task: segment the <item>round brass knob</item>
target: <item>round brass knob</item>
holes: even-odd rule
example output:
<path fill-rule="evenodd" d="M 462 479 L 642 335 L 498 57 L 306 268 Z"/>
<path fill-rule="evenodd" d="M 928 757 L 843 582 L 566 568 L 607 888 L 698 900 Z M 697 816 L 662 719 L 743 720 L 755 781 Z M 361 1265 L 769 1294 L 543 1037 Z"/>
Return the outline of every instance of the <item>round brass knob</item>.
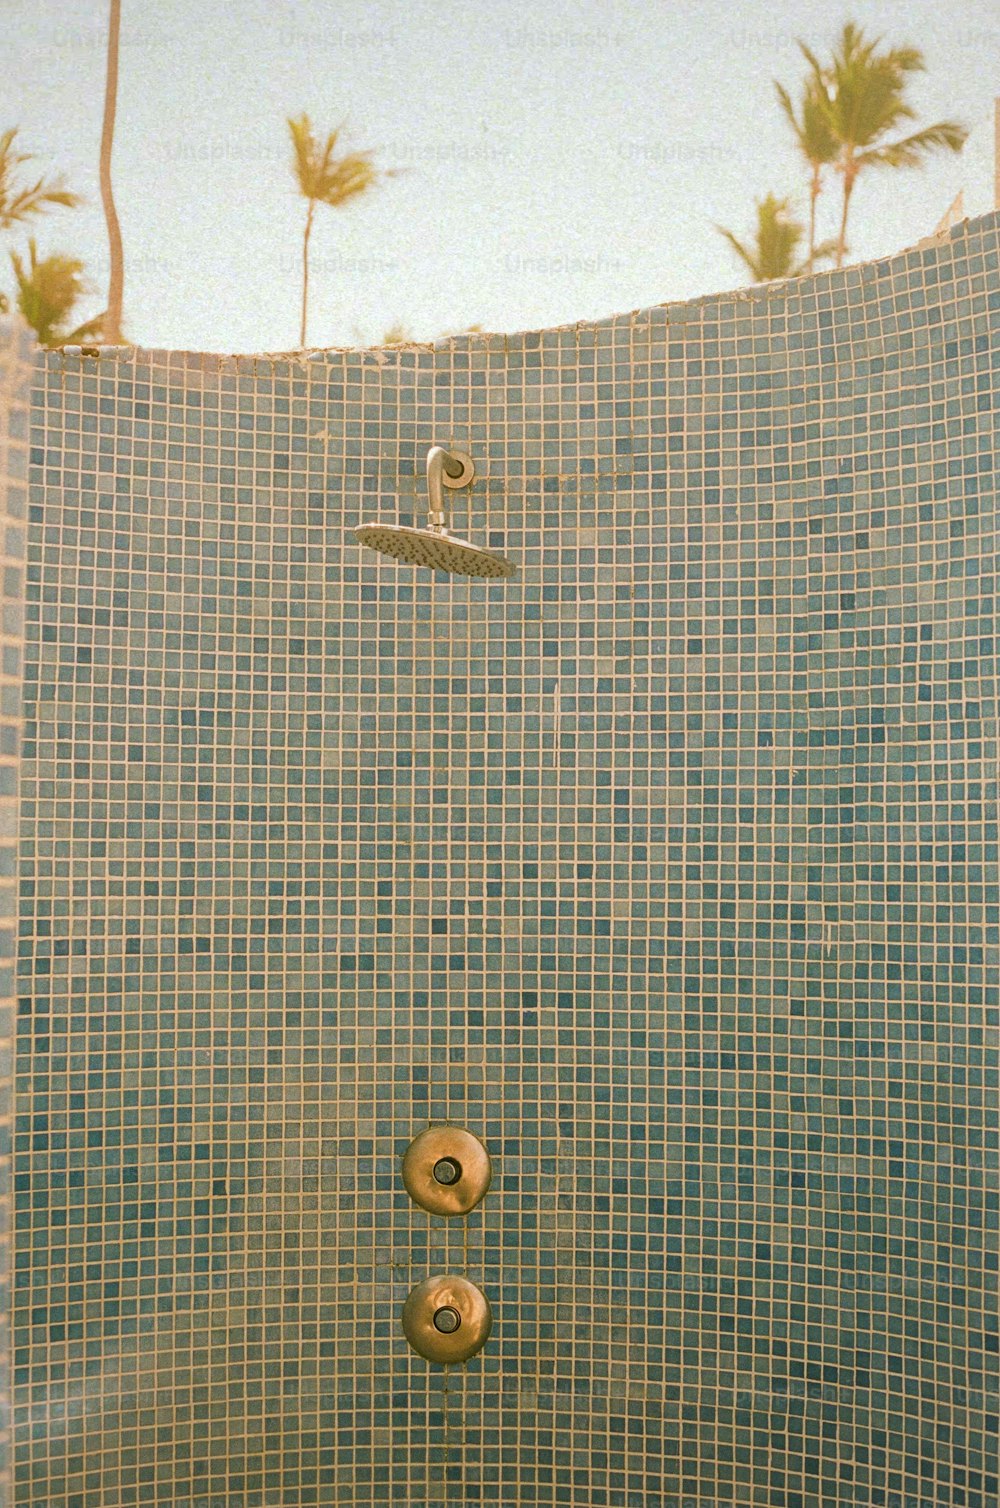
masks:
<path fill-rule="evenodd" d="M 492 1314 L 488 1299 L 478 1287 L 463 1277 L 440 1275 L 428 1278 L 412 1290 L 402 1309 L 402 1325 L 407 1341 L 418 1354 L 433 1362 L 449 1364 L 465 1361 L 482 1349 L 491 1332 Z"/>
<path fill-rule="evenodd" d="M 492 1168 L 488 1152 L 482 1142 L 470 1132 L 457 1127 L 441 1126 L 425 1130 L 412 1141 L 403 1158 L 402 1173 L 407 1191 L 416 1204 L 429 1212 L 445 1216 L 465 1215 L 478 1205 L 490 1187 Z"/>

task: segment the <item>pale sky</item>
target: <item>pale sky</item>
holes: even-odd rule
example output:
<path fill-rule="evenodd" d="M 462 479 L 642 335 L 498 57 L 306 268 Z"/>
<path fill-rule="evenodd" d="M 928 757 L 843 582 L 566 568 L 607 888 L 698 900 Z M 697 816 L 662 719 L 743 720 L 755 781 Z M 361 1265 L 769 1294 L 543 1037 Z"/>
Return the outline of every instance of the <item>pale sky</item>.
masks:
<path fill-rule="evenodd" d="M 858 0 L 842 9 L 815 0 L 304 0 L 124 0 L 114 177 L 126 249 L 126 334 L 144 346 L 234 351 L 283 350 L 297 344 L 302 204 L 293 190 L 285 117 L 306 110 L 323 131 L 346 119 L 352 146 L 377 148 L 382 164 L 407 169 L 367 199 L 316 216 L 310 345 L 372 344 L 397 320 L 423 341 L 476 322 L 491 330 L 516 330 L 586 319 L 737 286 L 744 280 L 713 224 L 748 233 L 757 194 L 794 192 L 804 206 L 803 174 L 772 92 L 775 76 L 795 91 L 803 71 L 796 36 L 824 54 L 845 18 L 924 49 L 929 70 L 912 91 L 923 123 L 949 115 L 975 126 L 1000 92 L 1000 11 L 992 0 Z M 82 256 L 96 288 L 106 285 L 107 256 L 97 172 L 104 76 L 105 0 L 1 0 L 5 62 L 0 126 L 20 125 L 21 143 L 88 197 L 84 210 L 56 212 L 37 227 L 40 249 Z M 962 161 L 944 154 L 921 172 L 870 177 L 855 193 L 850 241 L 856 259 L 890 254 L 931 232 L 962 182 Z M 835 187 L 823 205 L 824 227 L 834 228 Z M 2 256 L 0 287 L 12 282 Z"/>

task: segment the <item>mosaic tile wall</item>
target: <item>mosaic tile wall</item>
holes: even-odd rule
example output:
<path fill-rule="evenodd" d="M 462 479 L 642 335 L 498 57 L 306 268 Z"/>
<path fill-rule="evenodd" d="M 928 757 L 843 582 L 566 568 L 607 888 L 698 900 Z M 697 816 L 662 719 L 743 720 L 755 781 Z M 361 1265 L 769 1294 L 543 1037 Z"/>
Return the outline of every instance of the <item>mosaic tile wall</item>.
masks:
<path fill-rule="evenodd" d="M 997 1503 L 996 1025 L 998 1000 L 996 474 L 1000 392 L 1000 232 L 994 216 L 886 263 L 553 332 L 461 339 L 430 349 L 238 360 L 159 353 L 47 358 L 34 395 L 21 906 L 16 1372 L 18 1503 L 54 1507 L 436 1504 L 987 1508 Z M 480 470 L 471 498 L 456 498 L 458 532 L 510 553 L 521 569 L 509 584 L 440 579 L 358 550 L 350 529 L 365 516 L 423 516 L 422 456 L 432 441 L 469 450 Z M 450 1225 L 408 1204 L 398 1160 L 414 1132 L 449 1119 L 484 1135 L 497 1161 L 494 1190 L 469 1220 Z M 409 1354 L 397 1318 L 411 1284 L 441 1269 L 468 1273 L 494 1300 L 496 1331 L 482 1357 L 446 1373 Z"/>
<path fill-rule="evenodd" d="M 7 1508 L 11 1500 L 11 1386 L 10 1289 L 14 1056 L 17 932 L 16 864 L 18 832 L 18 762 L 21 714 L 24 625 L 25 523 L 27 508 L 28 410 L 32 364 L 31 349 L 21 325 L 0 318 L 0 585 L 0 1508 Z"/>

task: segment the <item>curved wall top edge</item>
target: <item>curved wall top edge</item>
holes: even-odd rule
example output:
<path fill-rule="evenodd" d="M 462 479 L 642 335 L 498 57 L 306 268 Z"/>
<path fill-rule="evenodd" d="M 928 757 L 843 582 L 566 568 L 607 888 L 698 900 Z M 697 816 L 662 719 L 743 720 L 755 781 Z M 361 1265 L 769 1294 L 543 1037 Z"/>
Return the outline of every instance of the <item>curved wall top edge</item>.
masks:
<path fill-rule="evenodd" d="M 1000 231 L 1000 210 L 982 216 L 966 218 L 940 234 L 928 236 L 914 245 L 883 257 L 801 277 L 775 280 L 616 313 L 597 319 L 511 332 L 477 332 L 444 337 L 434 342 L 416 342 L 398 346 L 322 347 L 272 352 L 236 353 L 203 352 L 184 348 L 131 346 L 99 347 L 70 347 L 43 353 L 46 365 L 98 359 L 106 363 L 167 357 L 216 366 L 219 370 L 264 362 L 300 367 L 352 358 L 363 364 L 398 365 L 402 356 L 431 363 L 443 353 L 476 350 L 515 352 L 544 344 L 546 339 L 575 330 L 582 336 L 645 323 L 678 326 L 711 316 L 712 310 L 732 303 L 801 302 L 811 296 L 834 299 L 840 289 L 847 293 L 879 278 L 887 278 L 915 259 L 931 260 L 957 242 L 992 225 Z"/>

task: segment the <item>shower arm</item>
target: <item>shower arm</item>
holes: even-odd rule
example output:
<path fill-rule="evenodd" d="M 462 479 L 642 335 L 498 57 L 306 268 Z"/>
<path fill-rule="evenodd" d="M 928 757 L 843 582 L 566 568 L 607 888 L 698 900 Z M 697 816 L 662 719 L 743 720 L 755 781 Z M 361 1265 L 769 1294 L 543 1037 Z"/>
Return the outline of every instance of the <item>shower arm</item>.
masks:
<path fill-rule="evenodd" d="M 460 454 L 451 452 L 440 446 L 435 445 L 428 450 L 426 465 L 429 504 L 428 523 L 430 528 L 443 531 L 447 528 L 447 519 L 444 506 L 443 486 L 457 487 L 467 485 L 472 479 L 472 466 L 468 458 Z"/>

